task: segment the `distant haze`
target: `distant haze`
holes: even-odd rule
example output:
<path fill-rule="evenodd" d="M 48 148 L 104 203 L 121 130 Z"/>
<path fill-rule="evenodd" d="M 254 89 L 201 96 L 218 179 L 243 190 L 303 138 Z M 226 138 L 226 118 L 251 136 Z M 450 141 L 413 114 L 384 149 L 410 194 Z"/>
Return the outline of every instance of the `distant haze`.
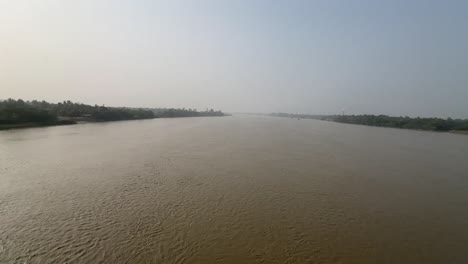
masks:
<path fill-rule="evenodd" d="M 468 118 L 468 1 L 377 1 L 373 0 L 313 1 L 227 1 L 79 0 L 0 0 L 0 98 L 42 99 L 52 101 L 69 100 L 92 104 L 123 106 L 209 108 L 221 109 L 228 112 L 284 112 L 318 114 L 352 113 L 356 114 L 367 113 L 396 115 L 454 117 Z"/>

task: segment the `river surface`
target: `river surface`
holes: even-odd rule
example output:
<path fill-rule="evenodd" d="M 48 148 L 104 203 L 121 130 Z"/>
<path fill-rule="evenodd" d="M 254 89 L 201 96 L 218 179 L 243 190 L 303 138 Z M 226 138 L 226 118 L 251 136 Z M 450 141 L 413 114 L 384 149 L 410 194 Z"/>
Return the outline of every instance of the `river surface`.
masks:
<path fill-rule="evenodd" d="M 301 120 L 271 117 L 233 116 L 228 117 L 162 119 L 85 124 L 71 126 L 25 129 L 0 132 L 0 263 L 357 263 L 468 263 L 468 136 L 451 134 L 369 127 L 312 120 Z"/>

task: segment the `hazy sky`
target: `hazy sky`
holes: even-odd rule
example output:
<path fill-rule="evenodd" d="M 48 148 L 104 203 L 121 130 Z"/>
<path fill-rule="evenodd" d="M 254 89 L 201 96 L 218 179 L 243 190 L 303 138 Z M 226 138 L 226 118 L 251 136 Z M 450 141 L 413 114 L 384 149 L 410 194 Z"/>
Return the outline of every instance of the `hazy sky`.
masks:
<path fill-rule="evenodd" d="M 393 1 L 363 0 L 284 1 L 220 0 L 205 1 L 103 0 L 0 0 L 0 98 L 44 99 L 51 101 L 69 100 L 119 106 L 182 107 L 203 109 L 211 107 L 228 111 L 263 112 L 295 112 L 318 114 L 338 113 L 343 109 L 348 113 L 379 113 L 395 115 L 457 117 L 468 118 L 468 1 L 416 0 Z"/>

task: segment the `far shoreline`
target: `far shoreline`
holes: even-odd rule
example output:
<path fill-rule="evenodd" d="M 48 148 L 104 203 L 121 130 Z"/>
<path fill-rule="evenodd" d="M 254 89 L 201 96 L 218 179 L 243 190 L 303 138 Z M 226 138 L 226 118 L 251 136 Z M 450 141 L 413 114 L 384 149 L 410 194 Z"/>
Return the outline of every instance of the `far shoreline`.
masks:
<path fill-rule="evenodd" d="M 300 120 L 303 119 L 308 119 L 345 124 L 358 125 L 362 126 L 386 128 L 403 129 L 417 131 L 423 131 L 441 133 L 450 133 L 455 134 L 468 135 L 468 119 L 453 119 L 449 118 L 445 119 L 439 118 L 411 118 L 407 116 L 403 117 L 402 116 L 398 117 L 382 115 L 318 115 L 300 114 L 278 113 L 266 114 L 269 116 L 284 118 L 292 118 Z"/>
<path fill-rule="evenodd" d="M 25 128 L 71 125 L 82 123 L 112 122 L 117 121 L 144 120 L 163 118 L 190 117 L 204 117 L 227 116 L 221 110 L 207 109 L 204 111 L 200 111 L 190 108 L 141 108 L 119 107 L 110 107 L 95 105 L 88 105 L 81 103 L 75 103 L 69 100 L 57 103 L 52 103 L 37 100 L 27 101 L 20 99 L 10 99 L 4 100 L 0 100 L 0 130 L 20 129 Z"/>

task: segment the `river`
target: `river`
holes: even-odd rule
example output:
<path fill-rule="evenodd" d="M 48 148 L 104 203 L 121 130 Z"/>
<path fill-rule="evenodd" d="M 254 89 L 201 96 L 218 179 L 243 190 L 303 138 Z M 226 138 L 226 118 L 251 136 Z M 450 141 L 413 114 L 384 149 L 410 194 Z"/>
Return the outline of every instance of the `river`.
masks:
<path fill-rule="evenodd" d="M 468 136 L 463 135 L 370 127 L 311 120 L 236 115 L 228 117 L 162 119 L 83 124 L 71 126 L 24 129 L 0 132 L 0 263 L 362 263 L 467 263 L 468 256 Z"/>

